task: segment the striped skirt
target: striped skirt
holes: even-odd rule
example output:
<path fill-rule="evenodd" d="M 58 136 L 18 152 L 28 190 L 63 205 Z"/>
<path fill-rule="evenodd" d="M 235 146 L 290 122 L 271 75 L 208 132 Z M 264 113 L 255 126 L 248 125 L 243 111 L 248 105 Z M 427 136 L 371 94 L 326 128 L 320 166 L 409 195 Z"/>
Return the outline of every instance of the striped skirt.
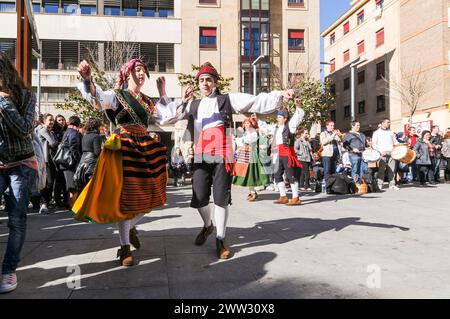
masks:
<path fill-rule="evenodd" d="M 144 129 L 134 125 L 128 125 L 121 128 L 119 133 L 121 144 L 121 150 L 115 151 L 104 148 L 101 153 L 93 176 L 78 198 L 72 209 L 77 220 L 101 223 L 110 223 L 130 219 L 141 213 L 149 213 L 152 209 L 163 206 L 166 201 L 167 165 L 166 147 L 152 139 Z"/>
<path fill-rule="evenodd" d="M 135 125 L 125 126 L 120 129 L 120 135 L 123 166 L 123 180 L 121 202 L 121 211 L 133 214 L 149 212 L 151 209 L 159 207 L 165 204 L 166 200 L 167 166 L 167 160 L 166 147 L 153 139 L 148 134 L 145 129 Z"/>

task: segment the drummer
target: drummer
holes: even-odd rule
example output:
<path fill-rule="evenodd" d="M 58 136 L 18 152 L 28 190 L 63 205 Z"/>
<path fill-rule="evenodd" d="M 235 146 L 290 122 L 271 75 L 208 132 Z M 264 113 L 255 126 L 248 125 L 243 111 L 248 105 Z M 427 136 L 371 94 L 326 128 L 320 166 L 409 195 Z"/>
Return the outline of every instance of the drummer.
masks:
<path fill-rule="evenodd" d="M 366 137 L 360 130 L 361 124 L 357 121 L 353 121 L 351 124 L 351 131 L 345 136 L 343 145 L 345 149 L 349 151 L 349 158 L 351 163 L 352 169 L 351 171 L 353 179 L 356 185 L 361 183 L 361 178 L 363 175 L 363 167 L 364 163 L 362 157 L 363 152 L 367 146 Z"/>
<path fill-rule="evenodd" d="M 397 164 L 395 160 L 391 157 L 391 153 L 395 145 L 399 144 L 394 133 L 390 129 L 390 120 L 386 118 L 382 120 L 379 129 L 374 132 L 372 139 L 373 139 L 372 144 L 373 148 L 379 152 L 380 152 L 381 156 L 379 163 L 378 174 L 378 186 L 381 191 L 384 183 L 385 174 L 387 173 L 388 177 L 389 184 L 389 188 L 393 190 L 400 190 L 396 184 L 395 179 L 395 172 Z"/>

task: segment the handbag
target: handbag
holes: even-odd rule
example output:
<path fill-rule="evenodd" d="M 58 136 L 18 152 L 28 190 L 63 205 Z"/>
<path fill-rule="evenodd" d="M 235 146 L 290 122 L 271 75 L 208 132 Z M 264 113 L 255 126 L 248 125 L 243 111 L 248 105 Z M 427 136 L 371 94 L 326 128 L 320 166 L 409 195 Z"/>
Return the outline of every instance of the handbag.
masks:
<path fill-rule="evenodd" d="M 73 156 L 69 146 L 63 141 L 64 142 L 61 142 L 53 158 L 55 165 L 68 169 L 72 168 L 75 164 L 75 160 Z"/>

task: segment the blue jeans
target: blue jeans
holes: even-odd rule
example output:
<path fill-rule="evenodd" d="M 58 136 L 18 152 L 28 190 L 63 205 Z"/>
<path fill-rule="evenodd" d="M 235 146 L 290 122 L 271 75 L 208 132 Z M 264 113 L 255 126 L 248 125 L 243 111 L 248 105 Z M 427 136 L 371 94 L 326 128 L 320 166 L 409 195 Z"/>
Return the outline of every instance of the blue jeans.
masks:
<path fill-rule="evenodd" d="M 352 177 L 355 183 L 360 183 L 360 178 L 362 177 L 363 173 L 363 169 L 362 165 L 363 163 L 362 156 L 351 154 L 350 153 L 349 157 L 352 167 L 352 172 L 351 170 Z"/>
<path fill-rule="evenodd" d="M 9 234 L 7 246 L 2 268 L 2 274 L 9 274 L 15 272 L 20 260 L 20 254 L 25 240 L 27 212 L 31 187 L 35 180 L 37 172 L 34 170 L 24 165 L 22 165 L 8 169 L 0 170 L 0 197 L 9 186 L 8 209 L 8 222 Z"/>
<path fill-rule="evenodd" d="M 433 166 L 434 172 L 434 181 L 436 181 L 436 182 L 440 180 L 440 170 L 441 158 L 439 157 L 435 157 L 434 168 Z"/>
<path fill-rule="evenodd" d="M 324 157 L 326 156 L 322 157 L 322 162 L 324 174 L 324 178 L 326 183 L 328 183 L 328 179 L 331 174 L 335 174 L 336 172 L 336 166 L 337 156 L 329 157 Z"/>

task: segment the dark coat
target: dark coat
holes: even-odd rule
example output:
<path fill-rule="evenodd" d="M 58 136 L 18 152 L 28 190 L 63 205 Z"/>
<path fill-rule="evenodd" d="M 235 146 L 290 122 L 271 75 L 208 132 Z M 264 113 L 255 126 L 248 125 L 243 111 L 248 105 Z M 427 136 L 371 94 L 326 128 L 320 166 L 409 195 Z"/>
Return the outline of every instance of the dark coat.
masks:
<path fill-rule="evenodd" d="M 417 155 L 416 162 L 417 165 L 431 165 L 431 160 L 429 152 L 428 145 L 422 140 L 424 139 L 418 139 L 416 144 L 413 149 L 415 151 Z"/>

